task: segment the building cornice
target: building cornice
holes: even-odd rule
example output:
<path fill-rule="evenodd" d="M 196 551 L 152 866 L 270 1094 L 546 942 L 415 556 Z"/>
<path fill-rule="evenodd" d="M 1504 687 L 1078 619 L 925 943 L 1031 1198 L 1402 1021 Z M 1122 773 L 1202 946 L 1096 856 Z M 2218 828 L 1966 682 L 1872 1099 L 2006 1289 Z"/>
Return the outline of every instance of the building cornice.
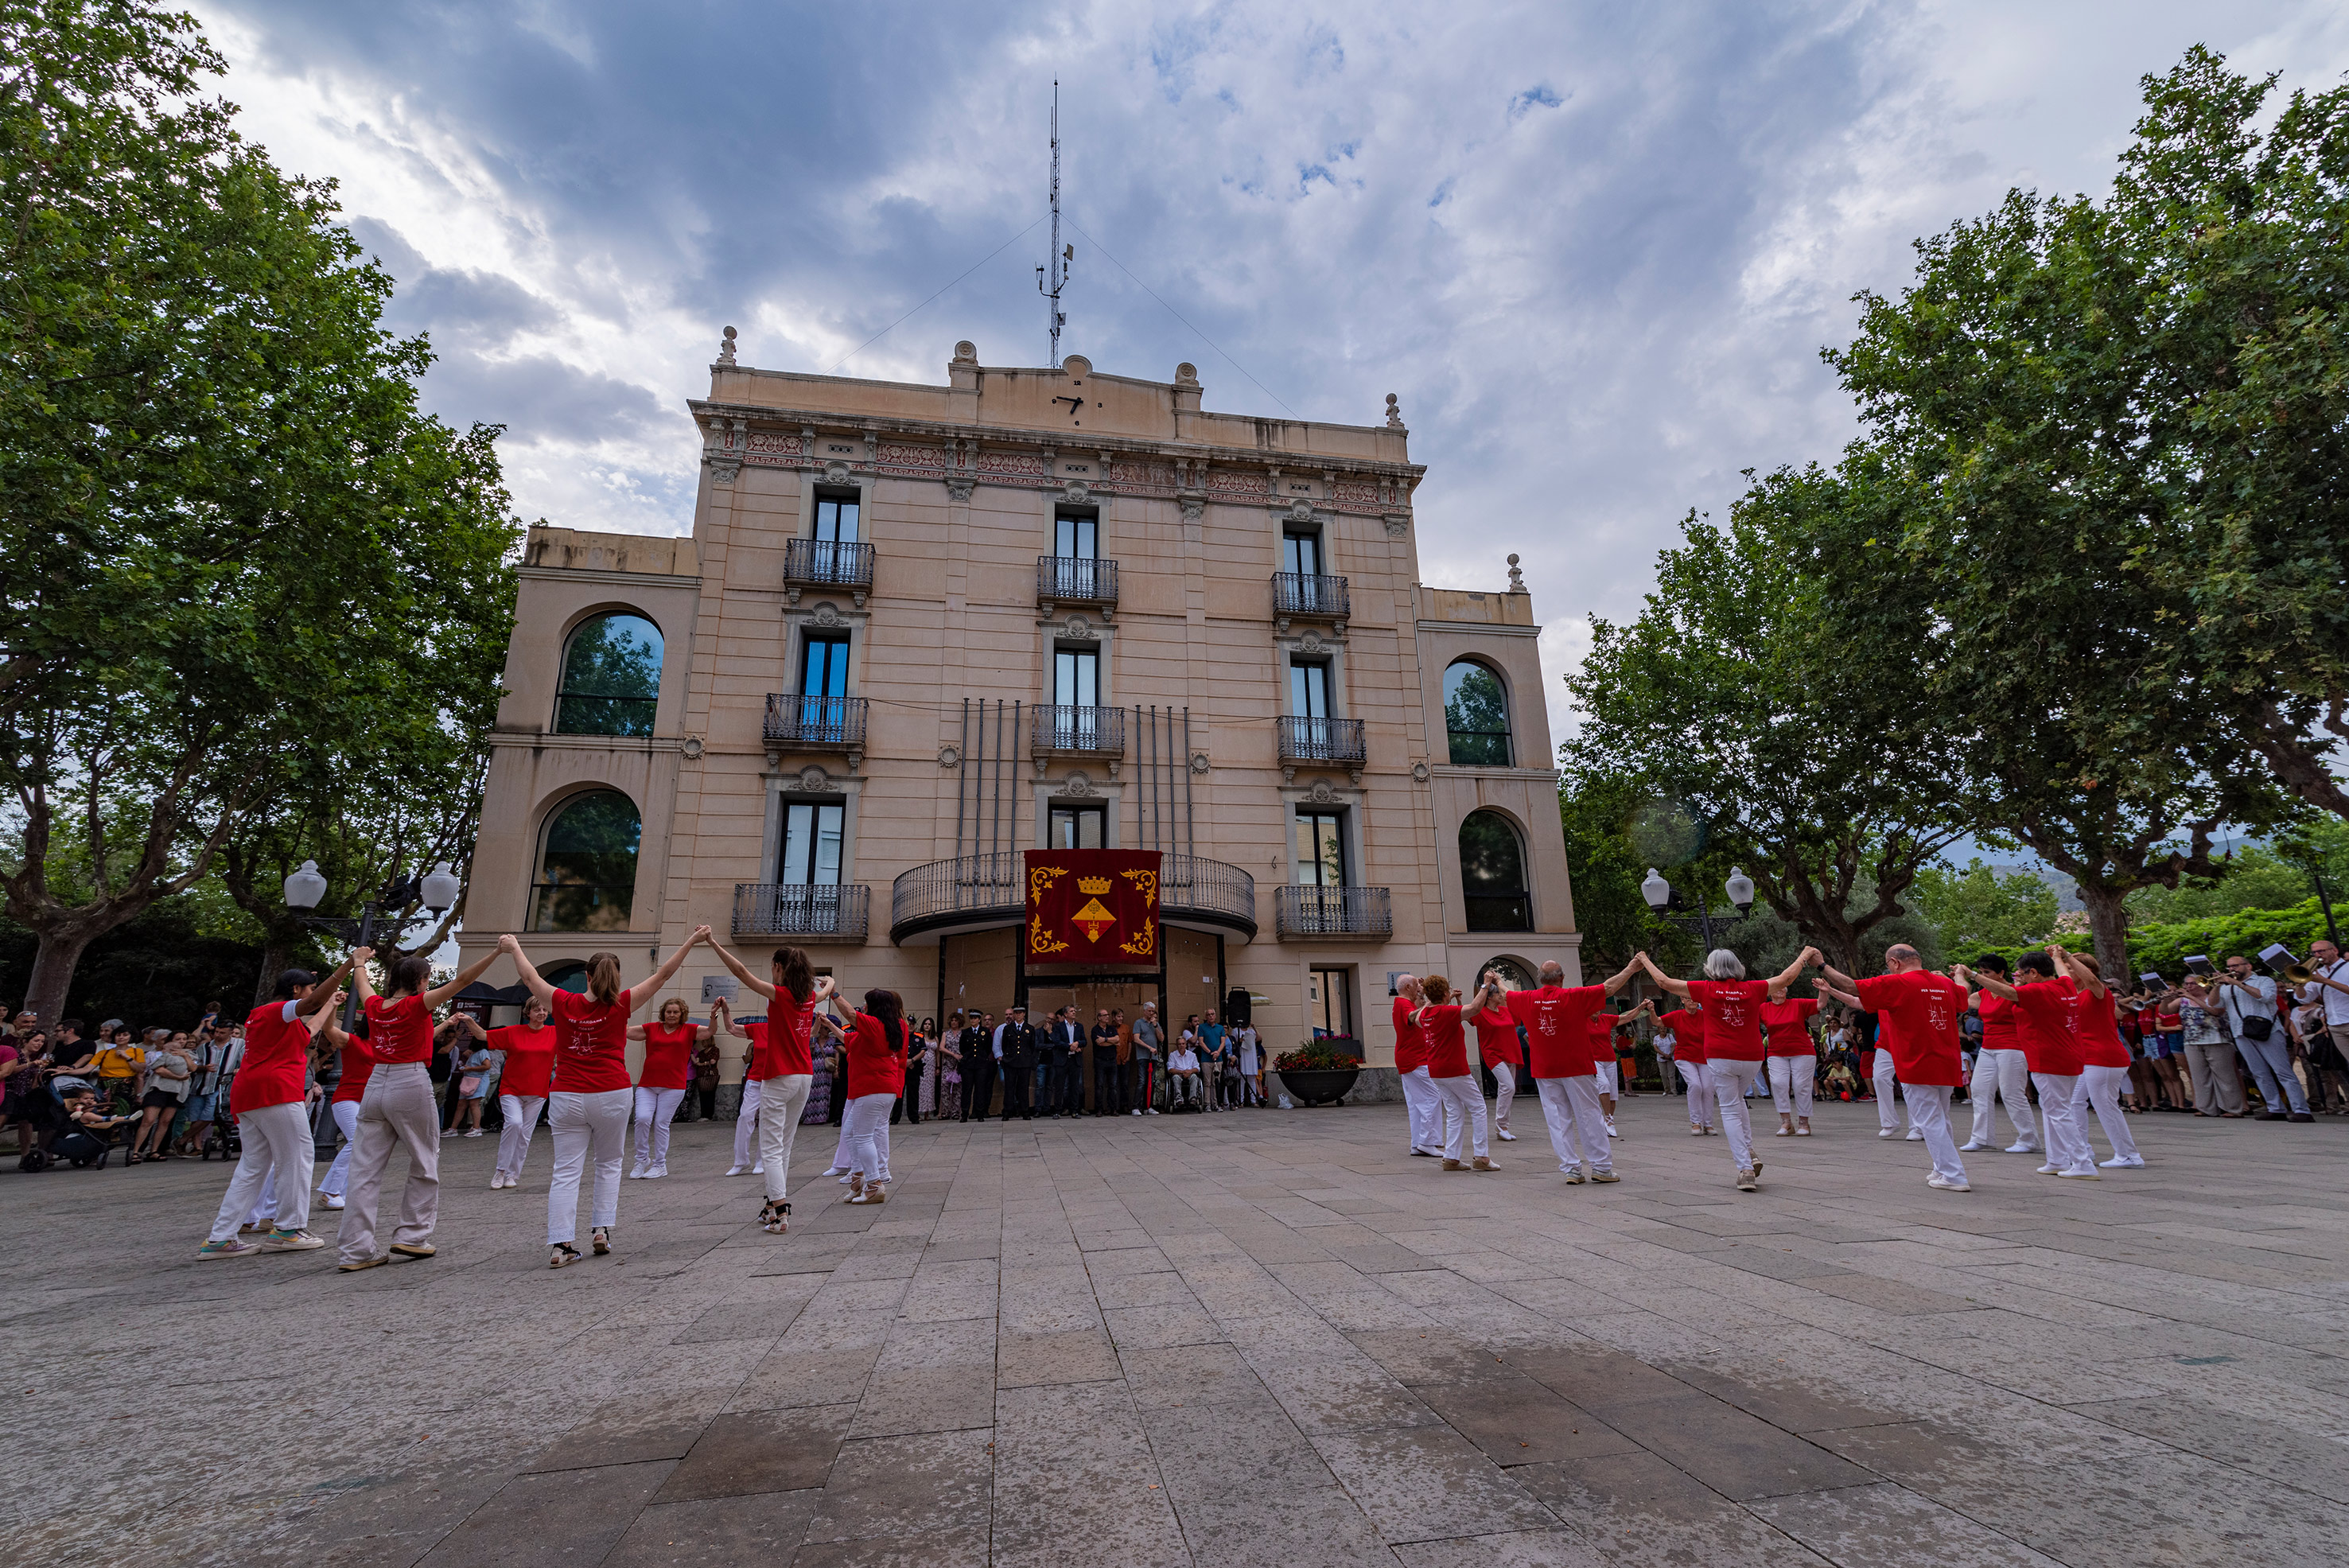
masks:
<path fill-rule="evenodd" d="M 599 581 L 639 587 L 649 582 L 665 584 L 698 591 L 702 580 L 698 575 L 686 576 L 649 572 L 639 573 L 597 568 L 535 566 L 521 566 L 516 568 L 517 577 L 567 582 Z"/>
<path fill-rule="evenodd" d="M 492 747 L 527 747 L 533 749 L 575 750 L 633 753 L 684 753 L 688 737 L 676 735 L 642 737 L 561 733 L 538 730 L 492 730 L 487 742 Z M 606 576 L 626 576 L 622 574 L 601 574 Z"/>
<path fill-rule="evenodd" d="M 1421 618 L 1415 622 L 1416 629 L 1422 632 L 1462 633 L 1537 639 L 1542 629 L 1539 626 L 1520 626 L 1482 621 L 1460 621 Z"/>
<path fill-rule="evenodd" d="M 1431 764 L 1431 770 L 1434 776 L 1492 779 L 1516 779 L 1556 784 L 1561 776 L 1557 770 L 1539 768 L 1477 766 L 1444 763 Z"/>

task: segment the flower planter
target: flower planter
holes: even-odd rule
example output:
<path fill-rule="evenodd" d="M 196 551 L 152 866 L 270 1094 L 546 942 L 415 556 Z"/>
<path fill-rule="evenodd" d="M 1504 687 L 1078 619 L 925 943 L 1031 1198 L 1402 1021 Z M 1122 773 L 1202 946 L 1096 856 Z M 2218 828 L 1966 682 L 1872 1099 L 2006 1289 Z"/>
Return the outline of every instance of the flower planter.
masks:
<path fill-rule="evenodd" d="M 1291 1096 L 1302 1106 L 1310 1106 L 1330 1104 L 1342 1104 L 1344 1096 L 1352 1090 L 1360 1075 L 1360 1068 L 1339 1069 L 1280 1069 L 1278 1075 Z"/>

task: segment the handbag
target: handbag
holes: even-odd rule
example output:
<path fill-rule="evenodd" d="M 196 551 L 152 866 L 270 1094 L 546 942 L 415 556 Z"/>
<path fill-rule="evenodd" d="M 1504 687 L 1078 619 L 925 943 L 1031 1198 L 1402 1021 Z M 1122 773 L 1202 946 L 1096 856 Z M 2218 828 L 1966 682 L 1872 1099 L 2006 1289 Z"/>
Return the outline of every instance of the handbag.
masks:
<path fill-rule="evenodd" d="M 2238 1020 L 2240 1033 L 2255 1042 L 2265 1042 L 2272 1036 L 2275 1025 L 2273 1019 L 2261 1015 L 2241 1016 Z"/>
<path fill-rule="evenodd" d="M 460 1092 L 461 1096 L 471 1097 L 477 1093 L 482 1080 L 481 1074 L 469 1073 L 462 1075 L 460 1082 Z"/>

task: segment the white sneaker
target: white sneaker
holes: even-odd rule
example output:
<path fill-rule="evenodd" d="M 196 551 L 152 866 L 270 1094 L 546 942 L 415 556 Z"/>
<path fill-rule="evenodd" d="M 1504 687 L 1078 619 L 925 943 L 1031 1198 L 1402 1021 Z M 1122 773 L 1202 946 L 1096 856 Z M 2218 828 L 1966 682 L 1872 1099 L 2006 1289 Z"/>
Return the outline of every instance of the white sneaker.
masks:
<path fill-rule="evenodd" d="M 850 1174 L 842 1176 L 837 1179 L 837 1184 L 843 1185 L 851 1185 L 854 1179 L 854 1172 Z"/>
<path fill-rule="evenodd" d="M 324 1200 L 324 1207 L 328 1210 L 338 1210 L 344 1209 L 346 1205 L 344 1198 L 337 1196 L 328 1196 Z"/>
<path fill-rule="evenodd" d="M 1775 1131 L 1774 1136 L 1784 1137 L 1791 1137 L 1794 1131 L 1791 1127 L 1782 1126 Z"/>
<path fill-rule="evenodd" d="M 2040 1146 L 2026 1140 L 2003 1148 L 2003 1152 L 2013 1154 L 2025 1154 L 2041 1152 Z"/>
<path fill-rule="evenodd" d="M 1516 1141 L 1516 1135 L 1506 1129 L 1496 1129 L 1496 1137 L 1503 1141 Z"/>
<path fill-rule="evenodd" d="M 763 1160 L 753 1164 L 750 1169 L 750 1174 L 763 1174 Z"/>
<path fill-rule="evenodd" d="M 846 1168 L 836 1166 L 832 1166 L 826 1168 L 821 1174 L 825 1177 L 834 1177 L 846 1173 Z"/>
<path fill-rule="evenodd" d="M 636 1163 L 626 1173 L 628 1179 L 644 1179 L 647 1173 L 647 1166 L 643 1163 Z"/>
<path fill-rule="evenodd" d="M 738 1164 L 730 1167 L 724 1174 L 730 1178 L 745 1174 L 750 1168 Z"/>
<path fill-rule="evenodd" d="M 465 1137 L 477 1138 L 484 1136 L 481 1128 L 471 1128 L 464 1133 Z"/>
<path fill-rule="evenodd" d="M 1878 1136 L 1882 1139 L 1890 1139 L 1899 1136 L 1896 1129 L 1886 1128 L 1880 1129 Z"/>
<path fill-rule="evenodd" d="M 1147 1109 L 1146 1114 L 1150 1116 L 1156 1116 L 1161 1113 L 1154 1107 L 1151 1107 Z"/>
<path fill-rule="evenodd" d="M 1140 1116 L 1143 1113 L 1138 1108 L 1131 1111 L 1131 1114 L 1135 1116 Z"/>
<path fill-rule="evenodd" d="M 1622 1136 L 1610 1116 L 1605 1120 L 1608 1133 L 1610 1137 L 1619 1137 Z"/>
<path fill-rule="evenodd" d="M 2146 1163 L 2141 1156 L 2116 1156 L 2099 1163 L 2102 1168 L 2144 1168 Z"/>
<path fill-rule="evenodd" d="M 1960 1146 L 1961 1152 L 1979 1152 L 1988 1150 L 1992 1146 L 1982 1141 L 1971 1139 L 1965 1143 Z"/>
<path fill-rule="evenodd" d="M 651 1167 L 646 1174 L 647 1179 L 665 1179 L 668 1174 L 665 1162 Z"/>
<path fill-rule="evenodd" d="M 2063 1174 L 2061 1168 L 2051 1162 L 2037 1168 L 2036 1173 L 2043 1175 L 2058 1175 Z"/>
<path fill-rule="evenodd" d="M 457 1128 L 450 1127 L 441 1130 L 440 1137 L 444 1139 L 459 1136 Z"/>
<path fill-rule="evenodd" d="M 2075 1179 L 2102 1179 L 2098 1171 L 2093 1165 L 2074 1168 L 2062 1170 L 2057 1173 L 2060 1178 Z"/>
<path fill-rule="evenodd" d="M 1912 1141 L 1921 1141 L 1924 1137 L 1921 1131 L 1912 1127 L 1905 1134 L 1906 1140 Z"/>
<path fill-rule="evenodd" d="M 1971 1189 L 1969 1180 L 1949 1180 L 1936 1173 L 1929 1176 L 1928 1185 L 1938 1189 L 1969 1193 Z"/>

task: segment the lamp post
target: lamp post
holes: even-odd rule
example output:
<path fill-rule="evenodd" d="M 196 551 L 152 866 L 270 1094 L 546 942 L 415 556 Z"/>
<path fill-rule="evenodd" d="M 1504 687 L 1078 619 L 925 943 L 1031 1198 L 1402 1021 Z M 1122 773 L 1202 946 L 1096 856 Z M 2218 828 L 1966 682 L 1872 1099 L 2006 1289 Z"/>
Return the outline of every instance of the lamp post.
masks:
<path fill-rule="evenodd" d="M 1715 946 L 1714 929 L 1709 909 L 1709 896 L 1700 896 L 1695 914 L 1687 914 L 1682 898 L 1656 867 L 1650 867 L 1641 886 L 1642 896 L 1656 917 L 1672 919 L 1683 928 L 1699 933 L 1708 952 Z M 1723 887 L 1736 913 L 1736 919 L 1743 920 L 1749 915 L 1755 891 L 1754 881 L 1734 867 Z"/>
<path fill-rule="evenodd" d="M 395 875 L 369 899 L 363 903 L 359 919 L 303 913 L 316 909 L 328 888 L 314 859 L 305 861 L 285 879 L 283 891 L 287 909 L 299 913 L 305 926 L 333 933 L 350 947 L 373 946 L 378 918 L 386 909 L 398 909 L 419 900 L 436 918 L 451 907 L 461 890 L 461 882 L 446 861 L 438 864 L 432 871 L 419 877 Z M 357 1017 L 357 990 L 347 1000 L 343 1024 L 347 1031 Z"/>

